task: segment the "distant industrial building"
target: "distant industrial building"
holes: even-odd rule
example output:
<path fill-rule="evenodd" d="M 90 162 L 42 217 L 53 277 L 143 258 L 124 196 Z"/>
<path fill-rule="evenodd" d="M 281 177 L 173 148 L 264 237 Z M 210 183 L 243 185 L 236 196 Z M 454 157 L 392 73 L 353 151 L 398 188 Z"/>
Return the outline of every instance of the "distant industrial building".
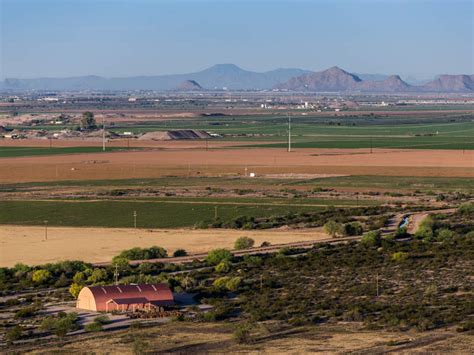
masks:
<path fill-rule="evenodd" d="M 173 294 L 167 284 L 138 284 L 136 285 L 93 286 L 83 288 L 80 292 L 77 300 L 76 307 L 80 309 L 95 311 L 103 311 L 107 312 L 118 311 L 133 311 L 137 309 L 150 309 L 154 307 L 170 306 L 174 304 Z"/>

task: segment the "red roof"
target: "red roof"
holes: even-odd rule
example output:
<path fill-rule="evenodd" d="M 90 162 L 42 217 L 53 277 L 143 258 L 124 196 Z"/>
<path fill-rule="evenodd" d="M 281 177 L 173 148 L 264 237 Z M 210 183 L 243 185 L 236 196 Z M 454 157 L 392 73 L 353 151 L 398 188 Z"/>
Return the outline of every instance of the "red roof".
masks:
<path fill-rule="evenodd" d="M 112 299 L 115 301 L 122 299 L 143 298 L 151 303 L 158 302 L 173 302 L 173 295 L 167 284 L 160 283 L 162 284 L 148 284 L 126 285 L 100 286 L 88 286 L 93 295 L 97 305 L 103 304 Z"/>

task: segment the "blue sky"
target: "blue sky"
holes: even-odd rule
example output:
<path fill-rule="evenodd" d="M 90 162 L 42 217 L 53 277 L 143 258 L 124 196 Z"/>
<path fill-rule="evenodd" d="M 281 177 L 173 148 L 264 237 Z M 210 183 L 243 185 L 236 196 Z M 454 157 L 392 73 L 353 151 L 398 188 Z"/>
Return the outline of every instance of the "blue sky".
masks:
<path fill-rule="evenodd" d="M 474 0 L 398 0 L 343 0 L 313 1 L 305 0 L 219 0 L 166 0 L 1 0 L 1 56 L 0 77 L 58 77 L 82 75 L 123 76 L 190 72 L 203 69 L 217 63 L 234 63 L 246 69 L 260 71 L 270 70 L 279 67 L 296 67 L 320 71 L 335 64 L 351 72 L 401 74 L 474 73 Z"/>

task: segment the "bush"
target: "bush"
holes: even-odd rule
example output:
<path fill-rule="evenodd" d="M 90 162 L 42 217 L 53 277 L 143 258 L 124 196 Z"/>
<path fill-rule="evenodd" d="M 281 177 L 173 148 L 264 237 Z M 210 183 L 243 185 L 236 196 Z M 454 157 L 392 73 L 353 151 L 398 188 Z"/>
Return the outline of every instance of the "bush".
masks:
<path fill-rule="evenodd" d="M 437 234 L 437 239 L 440 241 L 446 242 L 451 240 L 455 238 L 456 237 L 456 233 L 448 229 L 444 228 L 439 230 L 438 230 L 436 234 Z"/>
<path fill-rule="evenodd" d="M 215 267 L 215 271 L 219 273 L 226 273 L 230 271 L 231 265 L 229 261 L 227 260 L 223 260 L 216 266 Z"/>
<path fill-rule="evenodd" d="M 431 227 L 428 225 L 420 225 L 420 226 L 416 232 L 415 231 L 414 237 L 418 239 L 429 240 L 433 238 L 433 232 L 432 227 Z"/>
<path fill-rule="evenodd" d="M 94 318 L 94 322 L 99 323 L 104 325 L 107 324 L 111 323 L 111 322 L 110 318 L 106 315 L 101 315 Z"/>
<path fill-rule="evenodd" d="M 358 222 L 353 222 L 349 223 L 346 223 L 343 228 L 344 230 L 344 235 L 349 236 L 355 236 L 360 235 L 363 233 L 363 229 L 362 225 Z"/>
<path fill-rule="evenodd" d="M 70 294 L 76 299 L 77 299 L 80 292 L 83 287 L 83 286 L 76 283 L 72 283 L 69 289 Z"/>
<path fill-rule="evenodd" d="M 240 285 L 241 283 L 241 278 L 239 277 L 229 277 L 225 276 L 227 277 L 222 277 L 218 278 L 213 282 L 213 286 L 217 289 L 221 290 L 236 291 Z"/>
<path fill-rule="evenodd" d="M 38 310 L 38 308 L 34 306 L 30 306 L 22 308 L 16 312 L 14 317 L 15 319 L 22 318 L 28 318 L 34 316 Z"/>
<path fill-rule="evenodd" d="M 50 280 L 51 276 L 51 273 L 47 270 L 41 269 L 33 272 L 32 277 L 32 281 L 38 284 L 43 284 Z"/>
<path fill-rule="evenodd" d="M 72 312 L 74 313 L 64 314 L 59 314 L 57 319 L 52 323 L 52 332 L 59 337 L 63 337 L 67 335 L 68 332 L 75 330 L 78 328 L 77 323 L 78 318 L 76 313 Z"/>
<path fill-rule="evenodd" d="M 254 246 L 255 241 L 251 238 L 247 237 L 241 237 L 237 239 L 234 244 L 234 249 L 240 250 L 243 249 L 248 249 Z"/>
<path fill-rule="evenodd" d="M 179 257 L 186 256 L 188 255 L 186 251 L 187 250 L 182 249 L 178 249 L 173 253 L 173 257 Z"/>
<path fill-rule="evenodd" d="M 243 344 L 247 344 L 251 342 L 251 326 L 248 324 L 240 324 L 235 327 L 234 333 L 233 335 L 235 340 L 239 343 Z"/>
<path fill-rule="evenodd" d="M 369 231 L 368 233 L 364 234 L 364 235 L 361 240 L 362 243 L 366 245 L 373 246 L 380 246 L 381 242 L 381 232 L 379 231 Z"/>
<path fill-rule="evenodd" d="M 209 252 L 205 260 L 208 264 L 212 265 L 216 265 L 220 263 L 221 261 L 228 260 L 230 261 L 232 258 L 232 254 L 229 250 L 225 249 L 214 249 Z"/>
<path fill-rule="evenodd" d="M 342 224 L 338 223 L 337 222 L 333 220 L 330 220 L 324 224 L 324 228 L 325 232 L 331 236 L 331 237 L 335 237 L 342 234 L 343 230 L 343 228 Z"/>
<path fill-rule="evenodd" d="M 149 248 L 141 248 L 137 247 L 127 250 L 122 251 L 118 256 L 125 258 L 129 260 L 145 260 L 150 259 L 163 258 L 167 257 L 167 252 L 163 247 L 153 246 Z"/>
<path fill-rule="evenodd" d="M 7 331 L 6 331 L 5 335 L 5 339 L 7 342 L 7 344 L 11 344 L 14 341 L 21 339 L 22 335 L 22 327 L 18 325 L 15 326 Z"/>
<path fill-rule="evenodd" d="M 396 252 L 391 255 L 391 260 L 397 262 L 401 262 L 407 260 L 409 256 L 409 254 L 405 252 Z"/>
<path fill-rule="evenodd" d="M 463 205 L 462 203 L 458 209 L 458 212 L 461 214 L 466 215 L 470 215 L 474 214 L 474 203 L 464 203 Z"/>
<path fill-rule="evenodd" d="M 86 324 L 84 328 L 86 332 L 98 332 L 103 330 L 102 323 L 94 321 L 94 322 Z"/>

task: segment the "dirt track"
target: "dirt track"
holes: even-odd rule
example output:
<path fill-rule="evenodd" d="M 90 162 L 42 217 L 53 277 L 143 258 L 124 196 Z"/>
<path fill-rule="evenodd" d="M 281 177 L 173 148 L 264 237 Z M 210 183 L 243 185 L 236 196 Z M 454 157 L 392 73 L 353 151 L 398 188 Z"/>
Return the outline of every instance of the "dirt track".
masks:
<path fill-rule="evenodd" d="M 474 177 L 474 151 L 444 150 L 413 150 L 375 149 L 372 155 L 365 149 L 299 149 L 289 153 L 282 149 L 261 148 L 255 149 L 243 148 L 213 149 L 209 151 L 202 149 L 173 149 L 87 154 L 60 155 L 1 159 L 0 183 L 65 180 L 147 178 L 174 175 L 184 176 L 189 175 L 197 176 L 235 174 L 244 174 L 246 166 L 249 172 L 276 174 L 287 173 L 372 175 Z"/>
<path fill-rule="evenodd" d="M 214 248 L 223 247 L 231 249 L 235 240 L 242 236 L 248 236 L 254 239 L 257 246 L 265 240 L 273 244 L 322 239 L 327 238 L 326 234 L 319 229 L 315 230 L 264 230 L 260 231 L 220 230 L 159 229 L 155 230 L 98 228 L 48 227 L 48 240 L 44 242 L 44 227 L 38 226 L 30 227 L 2 225 L 0 229 L 0 267 L 12 266 L 19 262 L 32 265 L 56 262 L 63 260 L 83 260 L 89 262 L 106 262 L 123 250 L 135 247 L 149 247 L 155 245 L 162 246 L 171 254 L 177 249 L 182 248 L 191 253 L 202 253 Z"/>

